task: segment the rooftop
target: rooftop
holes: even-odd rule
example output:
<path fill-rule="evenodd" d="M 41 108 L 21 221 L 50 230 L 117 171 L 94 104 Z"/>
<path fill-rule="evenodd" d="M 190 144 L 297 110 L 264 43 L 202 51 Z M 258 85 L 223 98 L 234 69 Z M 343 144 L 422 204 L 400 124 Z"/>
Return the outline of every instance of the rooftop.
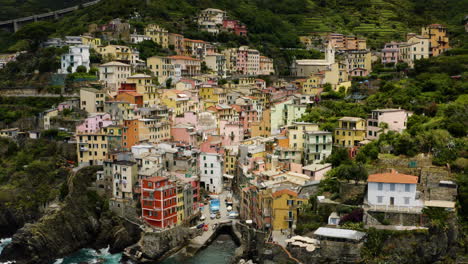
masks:
<path fill-rule="evenodd" d="M 338 120 L 340 121 L 353 121 L 355 122 L 363 120 L 362 118 L 356 117 L 343 117 Z"/>
<path fill-rule="evenodd" d="M 388 173 L 373 174 L 368 176 L 368 182 L 392 183 L 413 184 L 417 184 L 418 182 L 418 176 L 409 175 L 398 173 L 397 171 L 393 170 L 392 172 Z"/>
<path fill-rule="evenodd" d="M 314 235 L 319 236 L 333 238 L 340 238 L 359 241 L 360 240 L 366 235 L 366 233 L 347 229 L 330 228 L 324 227 L 319 227 L 314 233 Z"/>

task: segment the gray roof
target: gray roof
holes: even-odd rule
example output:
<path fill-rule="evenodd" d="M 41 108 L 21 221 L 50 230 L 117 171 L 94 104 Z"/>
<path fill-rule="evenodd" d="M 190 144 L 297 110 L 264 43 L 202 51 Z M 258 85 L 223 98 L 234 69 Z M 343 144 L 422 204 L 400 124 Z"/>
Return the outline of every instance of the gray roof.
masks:
<path fill-rule="evenodd" d="M 335 228 L 319 227 L 314 233 L 314 235 L 324 237 L 335 238 L 339 238 L 353 240 L 359 241 L 360 240 L 366 235 L 366 233 L 348 229 L 341 229 Z"/>

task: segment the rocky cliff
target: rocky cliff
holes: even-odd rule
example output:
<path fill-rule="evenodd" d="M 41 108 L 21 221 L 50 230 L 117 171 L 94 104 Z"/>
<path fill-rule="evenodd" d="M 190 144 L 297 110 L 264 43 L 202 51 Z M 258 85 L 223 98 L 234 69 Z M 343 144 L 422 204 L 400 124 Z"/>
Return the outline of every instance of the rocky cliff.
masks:
<path fill-rule="evenodd" d="M 110 245 L 112 251 L 121 250 L 139 240 L 140 232 L 138 227 L 124 221 L 111 213 L 107 207 L 107 202 L 103 200 L 93 191 L 88 189 L 89 184 L 93 181 L 96 171 L 100 168 L 95 166 L 82 169 L 68 179 L 69 193 L 60 209 L 45 215 L 35 224 L 27 224 L 14 235 L 11 243 L 3 250 L 0 261 L 13 260 L 20 264 L 25 263 L 48 263 L 52 260 L 72 253 L 83 247 L 101 248 Z"/>

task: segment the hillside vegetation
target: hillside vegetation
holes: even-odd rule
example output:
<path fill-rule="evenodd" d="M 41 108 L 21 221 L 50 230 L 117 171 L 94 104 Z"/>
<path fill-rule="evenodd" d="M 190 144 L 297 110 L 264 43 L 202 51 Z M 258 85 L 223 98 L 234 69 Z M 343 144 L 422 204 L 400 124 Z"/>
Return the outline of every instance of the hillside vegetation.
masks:
<path fill-rule="evenodd" d="M 0 21 L 18 18 L 52 11 L 84 3 L 89 2 L 89 0 L 60 0 L 62 1 L 54 0 L 0 0 L 0 6 L 2 7 L 0 10 Z"/>

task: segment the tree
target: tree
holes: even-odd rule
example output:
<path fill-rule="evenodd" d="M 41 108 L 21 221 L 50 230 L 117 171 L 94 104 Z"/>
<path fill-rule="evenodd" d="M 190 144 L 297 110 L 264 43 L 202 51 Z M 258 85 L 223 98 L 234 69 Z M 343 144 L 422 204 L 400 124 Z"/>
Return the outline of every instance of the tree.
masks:
<path fill-rule="evenodd" d="M 202 61 L 201 64 L 201 72 L 204 73 L 208 73 L 209 71 L 209 69 L 205 61 Z"/>
<path fill-rule="evenodd" d="M 333 167 L 337 167 L 342 164 L 347 164 L 351 163 L 351 161 L 349 157 L 348 152 L 346 148 L 338 147 L 339 148 L 334 148 L 332 153 L 326 160 L 326 162 L 331 163 Z"/>
<path fill-rule="evenodd" d="M 172 78 L 168 78 L 165 83 L 167 89 L 170 89 L 172 84 Z"/>
<path fill-rule="evenodd" d="M 31 43 L 30 47 L 33 52 L 38 49 L 41 42 L 47 40 L 48 36 L 54 32 L 55 32 L 55 27 L 53 23 L 48 22 L 44 21 L 34 22 L 26 25 L 19 29 L 15 34 L 16 39 L 21 40 L 27 40 Z"/>
<path fill-rule="evenodd" d="M 85 66 L 81 65 L 77 67 L 76 70 L 77 73 L 85 73 L 87 72 L 87 68 Z"/>

